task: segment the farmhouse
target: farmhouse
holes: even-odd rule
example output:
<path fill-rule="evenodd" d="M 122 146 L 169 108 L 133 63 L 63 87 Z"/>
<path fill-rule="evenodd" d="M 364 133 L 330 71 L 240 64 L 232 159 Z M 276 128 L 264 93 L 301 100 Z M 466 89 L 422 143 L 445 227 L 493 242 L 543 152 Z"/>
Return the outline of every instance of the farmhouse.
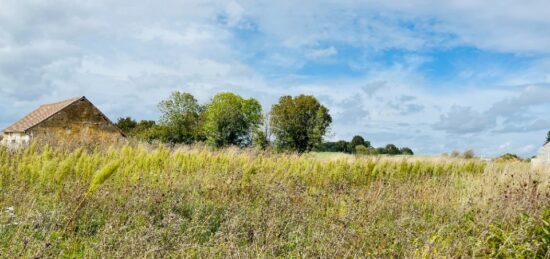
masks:
<path fill-rule="evenodd" d="M 10 148 L 17 148 L 29 144 L 31 140 L 46 141 L 46 143 L 54 145 L 64 143 L 115 143 L 121 141 L 125 138 L 124 134 L 97 108 L 85 97 L 83 96 L 59 102 L 43 105 L 2 131 L 1 144 Z"/>

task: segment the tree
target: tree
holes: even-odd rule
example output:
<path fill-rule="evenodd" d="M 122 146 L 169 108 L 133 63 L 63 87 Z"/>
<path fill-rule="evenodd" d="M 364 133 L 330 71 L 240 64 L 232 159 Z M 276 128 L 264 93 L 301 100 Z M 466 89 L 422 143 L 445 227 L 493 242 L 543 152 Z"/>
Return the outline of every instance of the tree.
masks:
<path fill-rule="evenodd" d="M 137 122 L 130 117 L 125 117 L 127 118 L 119 118 L 116 123 L 115 125 L 123 132 L 127 135 L 129 136 L 133 130 L 137 125 Z"/>
<path fill-rule="evenodd" d="M 460 152 L 456 150 L 453 150 L 450 155 L 451 157 L 456 158 L 460 156 Z"/>
<path fill-rule="evenodd" d="M 377 154 L 382 154 L 380 155 L 384 154 L 388 154 L 387 150 L 385 150 L 387 149 L 383 147 L 379 147 L 375 149 L 375 150 Z"/>
<path fill-rule="evenodd" d="M 357 135 L 353 137 L 351 142 L 350 145 L 352 150 L 355 150 L 355 147 L 359 145 L 363 145 L 364 147 L 369 148 L 370 147 L 370 143 L 369 141 L 365 141 L 363 137 L 358 135 Z"/>
<path fill-rule="evenodd" d="M 545 144 L 550 143 L 550 131 L 548 131 Z"/>
<path fill-rule="evenodd" d="M 208 143 L 217 147 L 222 147 L 230 145 L 249 146 L 252 142 L 253 134 L 258 131 L 262 122 L 262 111 L 261 106 L 258 101 L 252 98 L 246 99 L 232 93 L 220 93 L 213 97 L 211 103 L 207 105 L 205 112 L 203 129 Z"/>
<path fill-rule="evenodd" d="M 253 145 L 258 148 L 264 150 L 270 145 L 269 141 L 264 131 L 260 130 L 256 130 L 253 135 Z"/>
<path fill-rule="evenodd" d="M 191 94 L 176 91 L 172 93 L 168 99 L 160 102 L 158 106 L 162 114 L 160 121 L 162 125 L 166 126 L 168 133 L 168 139 L 170 142 L 190 144 L 195 141 L 198 132 L 200 115 L 202 108 Z"/>
<path fill-rule="evenodd" d="M 301 95 L 296 97 L 286 96 L 281 97 L 278 103 L 273 106 L 271 112 L 270 123 L 272 131 L 275 137 L 275 143 L 278 148 L 296 151 L 300 153 L 310 151 L 315 147 L 321 144 L 324 136 L 327 132 L 332 119 L 327 108 L 319 103 L 317 99 L 312 96 Z"/>
<path fill-rule="evenodd" d="M 156 121 L 148 120 L 141 120 L 132 131 L 132 135 L 138 139 L 145 141 L 149 143 L 152 143 L 156 141 L 165 142 L 169 142 L 169 134 L 167 126 L 163 125 L 159 125 L 154 122 Z"/>
<path fill-rule="evenodd" d="M 475 157 L 475 154 L 473 150 L 469 149 L 469 150 L 464 151 L 462 157 L 466 159 L 471 159 Z"/>
<path fill-rule="evenodd" d="M 349 142 L 342 140 L 335 142 L 334 147 L 335 151 L 337 152 L 348 153 L 352 153 L 353 149 L 352 150 L 352 146 Z"/>
<path fill-rule="evenodd" d="M 387 144 L 385 148 L 387 154 L 392 155 L 398 155 L 400 154 L 400 150 L 393 144 Z"/>
<path fill-rule="evenodd" d="M 376 148 L 372 147 L 368 147 L 367 150 L 367 154 L 370 155 L 377 155 L 379 154 Z"/>
<path fill-rule="evenodd" d="M 413 150 L 407 147 L 404 147 L 400 149 L 400 153 L 404 155 L 414 155 L 414 152 L 412 151 Z"/>

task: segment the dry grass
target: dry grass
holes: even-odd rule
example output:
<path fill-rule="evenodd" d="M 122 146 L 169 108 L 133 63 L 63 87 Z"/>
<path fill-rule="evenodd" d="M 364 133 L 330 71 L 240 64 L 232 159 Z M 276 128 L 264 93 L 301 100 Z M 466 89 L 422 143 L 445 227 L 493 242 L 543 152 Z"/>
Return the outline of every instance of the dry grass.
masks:
<path fill-rule="evenodd" d="M 317 156 L 283 155 L 233 149 L 215 151 L 197 147 L 174 150 L 125 146 L 104 151 L 56 151 L 46 148 L 38 151 L 35 146 L 15 154 L 0 150 L 0 255 L 8 257 L 324 257 L 548 257 L 550 241 L 550 169 L 532 169 L 528 163 L 494 163 L 483 161 L 446 158 L 376 157 L 321 159 Z"/>

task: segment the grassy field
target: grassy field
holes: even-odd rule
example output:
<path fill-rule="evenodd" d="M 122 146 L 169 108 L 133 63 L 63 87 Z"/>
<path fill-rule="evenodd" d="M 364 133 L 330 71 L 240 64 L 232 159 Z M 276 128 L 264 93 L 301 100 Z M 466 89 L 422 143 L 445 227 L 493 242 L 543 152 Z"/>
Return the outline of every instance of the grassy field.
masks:
<path fill-rule="evenodd" d="M 383 157 L 335 157 L 328 154 L 292 155 L 265 153 L 232 149 L 214 151 L 203 148 L 187 148 L 176 150 L 127 146 L 106 151 L 56 151 L 46 148 L 39 150 L 34 147 L 14 154 L 0 148 L 0 257 L 227 257 L 459 257 L 549 257 L 550 241 L 550 169 L 532 169 L 530 164 L 521 162 L 503 163 L 445 158 Z"/>

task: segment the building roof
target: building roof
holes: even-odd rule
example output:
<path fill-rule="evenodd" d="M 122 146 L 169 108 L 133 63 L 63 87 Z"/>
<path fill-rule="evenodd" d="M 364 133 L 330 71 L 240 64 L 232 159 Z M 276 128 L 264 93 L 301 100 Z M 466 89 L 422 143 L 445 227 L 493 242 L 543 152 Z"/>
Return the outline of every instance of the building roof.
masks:
<path fill-rule="evenodd" d="M 41 106 L 27 115 L 4 130 L 3 131 L 4 133 L 17 132 L 24 132 L 46 120 L 64 109 L 79 100 L 85 99 L 85 97 L 81 96 L 59 102 L 48 104 L 41 105 Z"/>

